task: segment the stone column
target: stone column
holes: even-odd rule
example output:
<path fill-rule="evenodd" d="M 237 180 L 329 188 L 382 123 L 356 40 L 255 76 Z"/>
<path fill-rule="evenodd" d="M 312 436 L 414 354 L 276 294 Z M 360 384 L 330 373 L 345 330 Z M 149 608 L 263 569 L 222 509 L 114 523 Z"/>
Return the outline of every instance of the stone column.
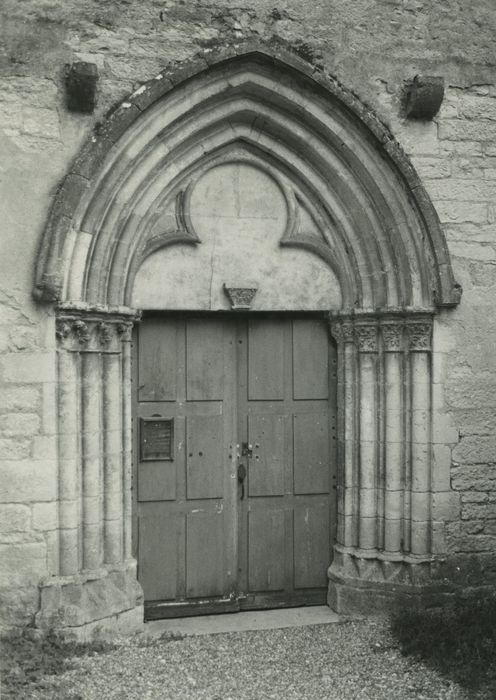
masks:
<path fill-rule="evenodd" d="M 338 525 L 337 540 L 346 547 L 358 546 L 358 478 L 356 452 L 357 448 L 356 383 L 356 365 L 353 327 L 351 323 L 338 321 L 331 324 L 331 332 L 338 345 L 337 370 L 338 413 L 337 418 L 338 447 L 337 462 Z"/>
<path fill-rule="evenodd" d="M 416 555 L 427 555 L 431 550 L 431 532 L 432 452 L 431 347 L 431 324 L 414 322 L 407 325 L 409 346 L 410 382 L 411 403 L 410 408 L 411 430 L 411 470 L 410 487 L 411 491 L 410 538 L 411 552 Z"/>
<path fill-rule="evenodd" d="M 358 370 L 357 374 L 359 397 L 359 432 L 358 453 L 359 495 L 358 499 L 359 517 L 358 545 L 361 550 L 373 550 L 377 547 L 378 541 L 379 512 L 377 507 L 378 489 L 378 469 L 379 451 L 378 428 L 378 379 L 377 375 L 378 363 L 377 323 L 365 324 L 355 324 L 355 334 L 358 351 Z"/>
<path fill-rule="evenodd" d="M 400 595 L 410 599 L 419 598 L 430 581 L 430 574 L 434 559 L 431 540 L 432 467 L 431 344 L 432 317 L 427 312 L 358 314 L 331 319 L 331 331 L 338 344 L 338 428 L 341 432 L 338 459 L 338 528 L 333 562 L 329 570 L 329 604 L 339 611 L 370 611 L 374 607 L 385 608 Z"/>
<path fill-rule="evenodd" d="M 79 537 L 80 519 L 79 429 L 79 409 L 78 392 L 79 358 L 78 354 L 58 351 L 58 412 L 59 424 L 58 428 L 59 454 L 58 504 L 59 510 L 59 570 L 61 575 L 68 575 L 76 573 L 80 567 Z M 70 327 L 60 323 L 57 332 L 60 340 L 70 332 Z"/>
<path fill-rule="evenodd" d="M 131 331 L 137 313 L 121 308 L 117 309 L 65 308 L 59 310 L 57 322 L 59 386 L 59 576 L 47 581 L 41 592 L 41 610 L 37 617 L 37 626 L 75 629 L 98 624 L 105 627 L 105 619 L 114 626 L 121 617 L 131 620 L 131 628 L 142 624 L 142 596 L 136 577 L 136 564 L 131 555 L 131 470 L 132 466 L 131 365 Z"/>
<path fill-rule="evenodd" d="M 381 327 L 384 357 L 384 443 L 385 478 L 384 489 L 384 548 L 385 552 L 398 553 L 403 549 L 403 498 L 404 476 L 402 466 L 406 457 L 405 452 L 404 414 L 403 405 L 404 401 L 403 342 L 403 330 L 401 325 L 397 323 L 388 323 Z"/>

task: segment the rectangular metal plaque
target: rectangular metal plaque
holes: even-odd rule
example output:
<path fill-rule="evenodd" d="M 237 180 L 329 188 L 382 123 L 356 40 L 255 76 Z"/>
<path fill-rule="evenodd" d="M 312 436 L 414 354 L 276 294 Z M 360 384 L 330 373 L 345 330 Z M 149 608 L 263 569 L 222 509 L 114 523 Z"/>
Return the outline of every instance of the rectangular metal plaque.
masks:
<path fill-rule="evenodd" d="M 140 457 L 141 461 L 173 461 L 173 427 L 174 423 L 173 419 L 168 419 L 155 417 L 149 418 L 140 418 Z"/>

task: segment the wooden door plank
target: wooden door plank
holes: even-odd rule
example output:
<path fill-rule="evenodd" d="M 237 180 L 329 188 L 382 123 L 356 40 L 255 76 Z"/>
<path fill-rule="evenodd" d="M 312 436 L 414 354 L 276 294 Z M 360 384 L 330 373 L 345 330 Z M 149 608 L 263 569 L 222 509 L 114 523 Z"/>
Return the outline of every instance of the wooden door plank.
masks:
<path fill-rule="evenodd" d="M 176 498 L 176 462 L 171 462 L 162 461 L 160 462 L 141 462 L 138 466 L 138 502 L 155 501 L 174 501 Z"/>
<path fill-rule="evenodd" d="M 224 324 L 223 320 L 205 319 L 188 319 L 186 323 L 186 359 L 187 401 L 223 400 L 224 396 Z"/>
<path fill-rule="evenodd" d="M 278 509 L 250 511 L 248 515 L 248 592 L 277 591 L 284 589 L 285 585 L 285 560 L 286 556 L 285 529 L 285 514 L 283 508 Z"/>
<path fill-rule="evenodd" d="M 329 394 L 329 375 L 328 371 L 329 339 L 325 324 L 319 320 L 308 319 L 304 320 L 296 319 L 293 322 L 293 396 L 295 400 L 312 399 L 327 399 Z"/>
<path fill-rule="evenodd" d="M 187 499 L 200 499 L 221 498 L 224 494 L 224 417 L 220 415 L 194 416 L 186 418 Z"/>
<path fill-rule="evenodd" d="M 153 318 L 146 321 L 139 330 L 138 367 L 138 401 L 175 401 L 177 392 L 177 319 L 165 318 Z"/>
<path fill-rule="evenodd" d="M 254 452 L 249 460 L 248 471 L 248 493 L 250 497 L 278 495 L 284 494 L 284 475 L 285 439 L 287 416 L 281 415 L 269 415 L 259 414 L 248 416 L 248 442 Z"/>
<path fill-rule="evenodd" d="M 213 596 L 219 596 L 226 593 L 226 575 L 224 563 L 224 545 L 225 537 L 223 512 L 210 512 L 200 511 L 187 514 L 186 537 L 186 593 L 189 598 L 203 598 Z"/>
<path fill-rule="evenodd" d="M 327 587 L 327 567 L 330 562 L 330 547 L 329 510 L 328 499 L 317 505 L 309 505 L 295 508 L 294 515 L 294 584 L 296 589 Z"/>
<path fill-rule="evenodd" d="M 250 319 L 248 337 L 248 400 L 282 400 L 284 396 L 284 369 L 283 365 L 284 349 L 284 336 L 285 326 L 283 320 L 275 320 L 271 321 Z"/>
<path fill-rule="evenodd" d="M 184 537 L 184 518 L 162 514 L 153 516 L 140 516 L 138 522 L 138 538 L 139 554 L 138 577 L 144 591 L 145 599 L 149 601 L 175 599 L 177 592 L 177 567 L 179 563 L 177 558 L 178 538 Z"/>
<path fill-rule="evenodd" d="M 329 443 L 328 412 L 319 411 L 310 413 L 295 414 L 293 418 L 294 434 L 294 494 L 312 494 L 329 492 L 329 474 L 330 470 L 329 455 Z"/>

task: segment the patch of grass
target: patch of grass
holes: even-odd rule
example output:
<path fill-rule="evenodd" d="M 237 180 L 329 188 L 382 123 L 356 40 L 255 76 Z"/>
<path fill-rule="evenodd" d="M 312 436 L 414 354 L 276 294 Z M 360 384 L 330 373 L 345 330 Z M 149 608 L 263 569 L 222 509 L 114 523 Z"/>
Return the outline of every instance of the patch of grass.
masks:
<path fill-rule="evenodd" d="M 0 658 L 1 688 L 2 698 L 29 698 L 32 690 L 45 688 L 45 681 L 47 677 L 59 675 L 72 668 L 74 658 L 82 656 L 108 652 L 116 647 L 108 642 L 98 641 L 93 641 L 85 643 L 64 641 L 52 634 L 42 636 L 34 635 L 29 629 L 4 635 L 0 640 L 1 653 Z"/>
<path fill-rule="evenodd" d="M 496 594 L 479 599 L 459 600 L 450 608 L 432 611 L 404 611 L 396 613 L 391 619 L 391 631 L 398 643 L 402 654 L 416 658 L 441 673 L 446 677 L 473 691 L 483 691 L 489 697 L 496 697 Z"/>

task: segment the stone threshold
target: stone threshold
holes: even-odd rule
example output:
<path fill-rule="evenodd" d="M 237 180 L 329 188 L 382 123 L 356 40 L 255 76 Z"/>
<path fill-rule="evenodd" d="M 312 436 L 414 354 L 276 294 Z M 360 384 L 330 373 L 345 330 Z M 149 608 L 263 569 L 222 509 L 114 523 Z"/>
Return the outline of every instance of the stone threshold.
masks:
<path fill-rule="evenodd" d="M 164 634 L 178 634 L 189 636 L 259 630 L 279 629 L 283 628 L 338 623 L 343 622 L 350 618 L 337 614 L 327 606 L 323 605 L 271 610 L 263 610 L 179 618 L 156 620 L 145 623 L 144 634 L 151 637 L 159 637 Z"/>

